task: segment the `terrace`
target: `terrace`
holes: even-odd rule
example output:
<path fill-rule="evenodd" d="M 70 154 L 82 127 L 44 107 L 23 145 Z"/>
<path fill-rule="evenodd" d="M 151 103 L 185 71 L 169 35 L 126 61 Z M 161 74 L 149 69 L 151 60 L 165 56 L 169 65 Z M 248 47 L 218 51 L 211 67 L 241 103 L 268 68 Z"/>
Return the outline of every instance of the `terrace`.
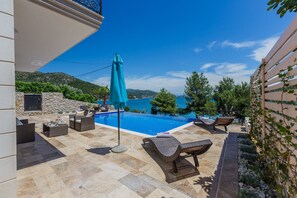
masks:
<path fill-rule="evenodd" d="M 222 151 L 228 134 L 223 131 L 223 127 L 213 134 L 207 129 L 194 125 L 178 131 L 172 134 L 182 142 L 196 141 L 209 138 L 213 141 L 213 145 L 209 151 L 199 157 L 200 166 L 198 173 L 191 163 L 193 163 L 192 159 L 182 160 L 180 164 L 181 171 L 176 175 L 170 173 L 171 165 L 164 163 L 154 155 L 153 151 L 142 146 L 142 136 L 126 133 L 122 133 L 122 143 L 128 148 L 127 152 L 120 154 L 116 154 L 109 151 L 110 147 L 116 146 L 117 131 L 113 129 L 97 126 L 95 130 L 79 133 L 69 128 L 69 135 L 50 138 L 46 137 L 42 132 L 42 123 L 55 119 L 58 115 L 52 114 L 41 116 L 32 116 L 28 117 L 32 122 L 36 122 L 36 142 L 21 144 L 17 147 L 18 163 L 17 179 L 18 185 L 18 193 L 19 197 L 45 197 L 49 196 L 58 197 L 116 197 L 120 195 L 126 197 L 209 197 L 216 170 L 217 170 L 220 158 L 222 158 Z M 238 125 L 231 125 L 229 136 L 235 132 L 240 132 L 242 128 Z M 177 181 L 170 183 L 165 182 L 166 177 Z M 230 195 L 236 191 L 237 182 L 234 189 L 231 190 Z M 68 116 L 62 118 L 67 121 Z"/>

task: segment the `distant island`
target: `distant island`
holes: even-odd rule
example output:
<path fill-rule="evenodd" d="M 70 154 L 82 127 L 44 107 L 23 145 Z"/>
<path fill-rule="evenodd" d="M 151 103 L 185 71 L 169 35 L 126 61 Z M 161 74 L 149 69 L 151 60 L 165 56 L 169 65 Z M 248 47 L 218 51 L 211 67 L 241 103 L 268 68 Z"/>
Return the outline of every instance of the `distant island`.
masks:
<path fill-rule="evenodd" d="M 81 90 L 82 93 L 92 95 L 96 95 L 96 89 L 97 91 L 100 87 L 101 86 L 88 82 L 87 82 L 72 76 L 61 72 L 46 73 L 40 72 L 32 72 L 34 73 L 26 72 L 17 72 L 16 71 L 15 76 L 16 81 L 23 82 L 32 82 L 45 83 L 49 83 L 53 85 L 67 85 L 76 89 Z M 152 98 L 158 93 L 150 90 L 128 89 L 127 90 L 128 98 L 131 99 Z"/>

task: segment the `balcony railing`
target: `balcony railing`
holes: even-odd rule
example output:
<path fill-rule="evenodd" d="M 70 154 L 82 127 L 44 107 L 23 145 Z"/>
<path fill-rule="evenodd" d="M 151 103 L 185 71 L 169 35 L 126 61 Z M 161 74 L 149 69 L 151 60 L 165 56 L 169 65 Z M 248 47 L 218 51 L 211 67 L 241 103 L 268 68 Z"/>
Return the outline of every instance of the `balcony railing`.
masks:
<path fill-rule="evenodd" d="M 102 15 L 102 0 L 72 0 L 75 2 L 95 12 L 101 15 Z"/>

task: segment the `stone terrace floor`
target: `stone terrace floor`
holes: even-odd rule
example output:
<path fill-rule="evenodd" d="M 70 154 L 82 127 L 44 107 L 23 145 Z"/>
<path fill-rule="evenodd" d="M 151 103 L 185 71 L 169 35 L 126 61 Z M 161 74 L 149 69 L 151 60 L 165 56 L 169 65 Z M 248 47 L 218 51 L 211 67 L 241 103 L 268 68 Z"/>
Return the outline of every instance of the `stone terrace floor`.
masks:
<path fill-rule="evenodd" d="M 117 142 L 117 131 L 112 129 L 96 126 L 95 130 L 84 132 L 79 132 L 69 129 L 69 135 L 50 138 L 46 137 L 41 133 L 42 129 L 42 123 L 57 119 L 57 115 L 32 116 L 28 117 L 30 122 L 36 122 L 36 141 L 32 143 L 19 144 L 17 149 L 18 163 L 17 179 L 18 183 L 18 197 L 89 197 L 119 197 L 123 198 L 144 197 L 148 198 L 159 197 L 176 197 L 180 198 L 187 197 L 208 197 L 215 172 L 217 168 L 224 142 L 228 134 L 220 130 L 215 132 L 193 125 L 172 134 L 182 142 L 188 142 L 206 139 L 210 139 L 214 143 L 208 152 L 198 157 L 200 165 L 198 169 L 200 173 L 188 178 L 169 183 L 165 181 L 165 175 L 161 168 L 142 146 L 142 141 L 143 137 L 122 132 L 122 142 L 128 149 L 125 153 L 117 154 L 109 152 L 109 148 L 115 146 Z M 236 125 L 229 126 L 229 131 L 234 132 L 240 132 L 240 126 Z M 61 117 L 66 121 L 69 117 L 64 115 Z M 186 158 L 189 162 L 193 163 L 193 158 Z"/>

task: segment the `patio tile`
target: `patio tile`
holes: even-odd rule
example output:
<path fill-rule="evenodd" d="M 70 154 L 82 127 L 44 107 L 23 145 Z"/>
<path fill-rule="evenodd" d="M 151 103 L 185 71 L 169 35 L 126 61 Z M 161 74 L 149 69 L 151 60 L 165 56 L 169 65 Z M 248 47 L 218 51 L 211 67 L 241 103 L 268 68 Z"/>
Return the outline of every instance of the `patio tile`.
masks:
<path fill-rule="evenodd" d="M 135 135 L 122 132 L 122 142 L 128 149 L 125 153 L 117 154 L 110 152 L 109 149 L 117 144 L 117 131 L 112 129 L 96 126 L 96 130 L 80 133 L 70 129 L 68 135 L 49 138 L 42 134 L 42 123 L 49 119 L 55 119 L 58 115 L 42 115 L 40 116 L 30 116 L 29 120 L 36 123 L 37 128 L 36 141 L 32 143 L 22 144 L 18 145 L 17 162 L 20 168 L 17 172 L 18 190 L 18 197 L 77 197 L 81 198 L 104 197 L 166 197 L 175 197 L 179 198 L 194 197 L 208 197 L 212 182 L 213 176 L 217 168 L 225 138 L 229 134 L 221 133 L 212 133 L 198 126 L 193 125 L 172 134 L 182 142 L 186 142 L 207 139 L 211 139 L 213 144 L 208 152 L 198 157 L 200 165 L 198 169 L 200 171 L 193 174 L 188 174 L 186 179 L 178 178 L 170 172 L 165 174 L 166 171 L 172 169 L 172 164 L 157 163 L 154 158 L 156 158 L 154 152 L 148 153 L 142 145 L 142 136 Z M 187 164 L 193 166 L 193 158 L 186 158 L 187 162 L 182 160 L 177 164 L 181 169 L 178 174 L 183 174 L 189 171 L 182 167 Z M 178 181 L 168 184 L 165 180 L 168 175 L 177 179 Z M 65 121 L 68 119 L 63 115 Z"/>
<path fill-rule="evenodd" d="M 155 187 L 143 180 L 131 174 L 128 175 L 120 179 L 119 181 L 126 186 L 137 193 L 138 194 L 143 197 L 145 197 L 150 194 L 150 193 L 156 189 L 156 187 Z"/>

